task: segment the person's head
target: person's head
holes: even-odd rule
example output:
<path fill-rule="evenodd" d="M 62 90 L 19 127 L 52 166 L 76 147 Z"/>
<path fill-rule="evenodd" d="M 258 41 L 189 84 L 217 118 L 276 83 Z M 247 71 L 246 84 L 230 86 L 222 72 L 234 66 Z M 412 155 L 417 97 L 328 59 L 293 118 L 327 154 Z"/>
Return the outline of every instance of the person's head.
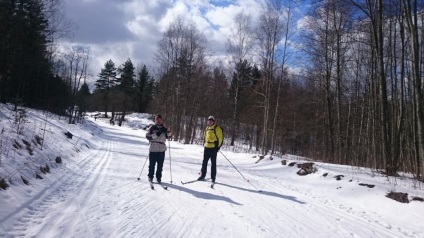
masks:
<path fill-rule="evenodd" d="M 162 115 L 160 114 L 156 114 L 155 117 L 155 124 L 161 125 L 162 123 Z"/>
<path fill-rule="evenodd" d="M 208 119 L 207 123 L 208 125 L 209 126 L 213 126 L 211 125 L 215 124 L 215 118 L 213 116 L 209 116 Z"/>

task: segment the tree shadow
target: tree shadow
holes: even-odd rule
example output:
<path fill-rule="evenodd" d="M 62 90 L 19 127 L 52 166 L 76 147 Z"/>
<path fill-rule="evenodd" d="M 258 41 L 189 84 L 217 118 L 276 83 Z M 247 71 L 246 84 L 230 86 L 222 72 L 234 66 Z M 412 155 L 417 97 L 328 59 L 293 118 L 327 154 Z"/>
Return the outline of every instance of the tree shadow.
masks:
<path fill-rule="evenodd" d="M 187 187 L 181 186 L 174 184 L 166 184 L 166 186 L 171 187 L 180 191 L 188 193 L 198 198 L 210 200 L 219 200 L 233 204 L 238 205 L 243 205 L 239 203 L 238 203 L 227 197 L 204 192 L 194 191 L 196 190 L 188 189 Z"/>
<path fill-rule="evenodd" d="M 306 204 L 305 202 L 301 201 L 299 201 L 296 197 L 283 195 L 278 193 L 262 190 L 255 190 L 239 187 L 231 185 L 218 182 L 216 182 L 216 184 L 232 188 L 237 189 L 244 191 L 251 192 L 264 195 L 276 197 L 289 200 L 295 202 L 302 204 Z"/>

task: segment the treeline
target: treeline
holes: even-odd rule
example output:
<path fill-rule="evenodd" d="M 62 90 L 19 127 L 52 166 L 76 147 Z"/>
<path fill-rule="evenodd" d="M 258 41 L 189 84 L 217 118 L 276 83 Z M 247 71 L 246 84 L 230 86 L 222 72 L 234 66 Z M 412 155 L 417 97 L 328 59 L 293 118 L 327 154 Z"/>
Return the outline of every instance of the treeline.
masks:
<path fill-rule="evenodd" d="M 424 127 L 422 74 L 424 45 L 423 22 L 423 2 L 412 0 L 353 0 L 347 1 L 333 0 L 331 1 L 320 1 L 315 4 L 306 24 L 308 30 L 305 36 L 306 50 L 311 60 L 311 67 L 308 73 L 308 89 L 310 100 L 316 104 L 316 124 L 313 137 L 322 139 L 316 140 L 315 151 L 332 162 L 372 167 L 382 169 L 389 175 L 395 175 L 400 171 L 412 172 L 421 180 L 424 173 Z"/>
<path fill-rule="evenodd" d="M 145 64 L 136 74 L 136 70 L 131 60 L 129 58 L 127 61 L 117 68 L 112 60 L 107 61 L 99 74 L 95 84 L 95 89 L 92 96 L 93 98 L 87 106 L 89 106 L 91 111 L 101 109 L 105 112 L 105 117 L 108 118 L 108 112 L 111 112 L 111 120 L 119 121 L 117 122 L 120 127 L 125 119 L 125 115 L 129 112 L 135 112 L 146 113 L 149 105 L 155 94 L 157 85 L 156 85 L 154 77 L 151 76 Z M 119 112 L 119 115 L 118 115 L 114 112 Z"/>
<path fill-rule="evenodd" d="M 117 68 L 111 60 L 106 63 L 104 68 L 96 76 L 96 90 L 92 93 L 89 88 L 88 81 L 90 77 L 89 64 L 90 50 L 89 46 L 74 44 L 68 48 L 60 47 L 57 41 L 62 38 L 71 36 L 74 25 L 65 19 L 62 0 L 2 0 L 0 4 L 0 103 L 13 103 L 15 111 L 20 106 L 42 109 L 68 116 L 70 123 L 74 123 L 83 117 L 84 112 L 103 109 L 107 109 L 110 104 L 113 118 L 115 108 L 120 111 L 125 110 L 145 112 L 154 92 L 154 78 L 150 76 L 146 66 L 136 71 L 130 59 Z M 121 123 L 125 114 L 121 114 Z"/>
<path fill-rule="evenodd" d="M 55 112 L 61 112 L 68 102 L 61 97 L 67 94 L 66 83 L 52 73 L 52 60 L 54 52 L 54 41 L 58 38 L 68 33 L 71 25 L 63 19 L 63 16 L 60 2 L 52 0 L 22 0 L 18 1 L 2 0 L 0 3 L 0 102 L 12 102 L 16 106 L 21 105 L 25 105 L 29 107 L 46 108 Z"/>
<path fill-rule="evenodd" d="M 201 136 L 208 115 L 214 115 L 224 129 L 227 143 L 235 146 L 242 141 L 249 150 L 255 150 L 263 154 L 291 153 L 329 162 L 380 169 L 389 175 L 395 175 L 400 171 L 412 172 L 420 180 L 424 172 L 424 115 L 422 75 L 424 46 L 422 1 L 410 0 L 340 0 L 312 1 L 308 13 L 299 20 L 298 11 L 301 1 L 266 0 L 258 11 L 260 16 L 256 18 L 242 12 L 234 18 L 230 36 L 226 41 L 226 55 L 216 55 L 204 33 L 199 30 L 194 23 L 178 17 L 171 23 L 157 44 L 155 78 L 150 74 L 146 66 L 136 70 L 130 59 L 118 66 L 110 59 L 96 75 L 96 87 L 94 92 L 90 92 L 87 86 L 89 47 L 76 45 L 66 52 L 57 52 L 54 41 L 68 32 L 69 24 L 60 20 L 61 10 L 53 7 L 54 0 L 22 1 L 0 1 L 0 101 L 41 108 L 69 115 L 70 124 L 84 111 L 99 110 L 112 113 L 112 117 L 123 121 L 126 112 L 133 111 L 164 114 L 167 125 L 173 129 L 174 139 L 186 143 L 195 143 Z M 293 67 L 303 68 L 302 74 L 294 73 Z M 301 47 L 301 55 L 294 48 Z"/>
<path fill-rule="evenodd" d="M 314 1 L 307 16 L 302 19 L 303 27 L 301 32 L 296 32 L 294 25 L 294 15 L 298 6 L 296 1 L 266 0 L 259 17 L 253 20 L 251 16 L 241 13 L 235 17 L 231 36 L 228 40 L 225 64 L 213 64 L 213 57 L 209 57 L 207 40 L 194 24 L 178 18 L 171 24 L 158 45 L 156 60 L 160 63 L 159 90 L 153 108 L 166 114 L 169 122 L 175 130 L 176 139 L 191 144 L 206 121 L 197 121 L 212 113 L 224 126 L 227 140 L 234 144 L 236 137 L 262 153 L 293 153 L 324 161 L 379 169 L 390 175 L 395 175 L 400 171 L 412 172 L 420 180 L 424 172 L 424 128 L 422 71 L 424 64 L 422 1 L 404 0 L 342 0 Z M 293 42 L 301 43 L 304 72 L 300 77 L 289 70 L 292 65 Z"/>

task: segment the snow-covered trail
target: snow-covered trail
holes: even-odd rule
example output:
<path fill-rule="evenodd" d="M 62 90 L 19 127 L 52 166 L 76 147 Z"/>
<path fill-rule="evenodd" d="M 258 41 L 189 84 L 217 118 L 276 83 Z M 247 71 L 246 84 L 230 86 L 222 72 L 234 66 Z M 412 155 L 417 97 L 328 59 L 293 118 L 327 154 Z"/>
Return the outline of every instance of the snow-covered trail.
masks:
<path fill-rule="evenodd" d="M 138 178 L 148 155 L 148 143 L 144 137 L 145 131 L 111 126 L 101 122 L 97 122 L 103 131 L 92 144 L 93 148 L 69 160 L 61 170 L 55 172 L 61 175 L 55 179 L 51 178 L 51 186 L 36 195 L 1 222 L 8 222 L 5 237 L 387 237 L 424 237 L 423 231 L 418 227 L 411 226 L 399 227 L 398 222 L 375 211 L 356 206 L 344 201 L 328 197 L 311 189 L 302 189 L 303 186 L 283 177 L 269 176 L 266 172 L 266 166 L 262 168 L 239 155 L 224 151 L 225 154 L 252 184 L 248 183 L 220 153 L 218 157 L 218 168 L 217 183 L 214 189 L 210 188 L 210 182 L 199 182 L 183 185 L 179 182 L 197 178 L 203 152 L 202 147 L 171 142 L 171 150 L 166 152 L 166 159 L 163 174 L 163 180 L 168 186 L 168 191 L 156 185 L 155 190 L 151 190 L 147 182 L 148 162 L 145 166 L 139 181 Z M 261 188 L 262 192 L 258 192 L 255 187 Z M 172 170 L 172 185 L 171 180 L 170 166 Z"/>

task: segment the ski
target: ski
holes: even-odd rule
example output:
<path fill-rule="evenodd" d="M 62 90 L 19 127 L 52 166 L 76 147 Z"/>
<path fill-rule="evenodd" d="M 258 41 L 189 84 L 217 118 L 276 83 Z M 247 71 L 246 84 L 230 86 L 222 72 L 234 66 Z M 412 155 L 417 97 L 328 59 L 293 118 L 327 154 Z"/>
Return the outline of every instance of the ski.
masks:
<path fill-rule="evenodd" d="M 168 187 L 165 185 L 161 183 L 158 183 L 163 189 L 168 190 Z"/>
<path fill-rule="evenodd" d="M 183 185 L 192 183 L 200 181 L 207 181 L 211 179 L 198 180 L 196 179 L 197 180 L 185 181 L 187 182 L 181 181 L 181 182 Z"/>

